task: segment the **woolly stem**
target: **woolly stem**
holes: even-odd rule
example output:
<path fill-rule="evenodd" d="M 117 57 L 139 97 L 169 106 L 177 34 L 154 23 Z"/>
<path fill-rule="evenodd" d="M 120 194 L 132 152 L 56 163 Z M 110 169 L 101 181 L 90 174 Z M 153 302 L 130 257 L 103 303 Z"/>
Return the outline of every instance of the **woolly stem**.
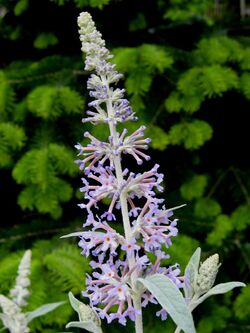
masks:
<path fill-rule="evenodd" d="M 131 282 L 132 288 L 137 296 L 132 296 L 135 309 L 141 314 L 136 314 L 135 329 L 135 333 L 143 333 L 142 313 L 141 300 L 141 295 L 137 295 L 135 286 L 136 282 L 137 276 L 136 270 L 135 269 L 131 275 Z M 128 208 L 127 195 L 122 190 L 119 199 L 120 199 L 121 211 L 122 215 L 123 225 L 125 236 L 126 241 L 130 242 L 132 237 L 132 233 L 129 216 Z M 118 144 L 118 137 L 117 133 L 116 126 L 112 120 L 114 115 L 113 109 L 112 102 L 111 98 L 109 98 L 106 103 L 107 108 L 108 116 L 111 121 L 109 121 L 109 127 L 110 133 L 113 138 L 114 145 L 117 146 Z M 124 182 L 122 171 L 121 160 L 120 153 L 118 156 L 114 156 L 114 162 L 116 177 L 118 182 L 118 186 L 120 189 Z M 129 269 L 132 270 L 135 265 L 135 258 L 134 252 L 128 260 L 129 265 Z M 107 88 L 108 94 L 110 90 L 109 85 L 104 77 L 102 77 L 103 83 L 104 81 Z"/>

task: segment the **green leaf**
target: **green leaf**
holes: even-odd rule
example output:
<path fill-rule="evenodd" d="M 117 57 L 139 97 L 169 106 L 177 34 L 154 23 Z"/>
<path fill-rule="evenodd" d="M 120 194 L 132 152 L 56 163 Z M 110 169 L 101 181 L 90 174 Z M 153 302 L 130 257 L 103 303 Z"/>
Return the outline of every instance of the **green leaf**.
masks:
<path fill-rule="evenodd" d="M 247 99 L 250 99 L 250 73 L 243 73 L 241 77 L 240 78 L 240 88 L 242 92 Z"/>
<path fill-rule="evenodd" d="M 5 167 L 9 166 L 13 162 L 13 158 L 14 152 L 18 151 L 19 150 L 23 147 L 26 140 L 26 137 L 23 129 L 19 126 L 9 122 L 2 122 L 4 123 L 0 123 L 0 143 L 1 141 L 0 150 L 0 167 Z"/>
<path fill-rule="evenodd" d="M 197 200 L 194 207 L 194 215 L 198 217 L 204 219 L 212 217 L 215 217 L 220 214 L 222 209 L 218 202 L 213 199 L 209 198 L 201 198 Z"/>
<path fill-rule="evenodd" d="M 191 201 L 191 200 L 200 198 L 204 194 L 206 186 L 208 181 L 207 176 L 203 175 L 195 175 L 180 187 L 180 189 L 182 197 L 186 200 Z"/>
<path fill-rule="evenodd" d="M 231 218 L 231 222 L 234 229 L 238 231 L 243 231 L 249 227 L 250 223 L 250 209 L 249 205 L 241 205 L 232 213 Z"/>
<path fill-rule="evenodd" d="M 2 121 L 7 119 L 7 113 L 13 110 L 14 106 L 15 96 L 15 94 L 4 72 L 0 70 L 0 120 Z"/>
<path fill-rule="evenodd" d="M 198 247 L 190 259 L 185 269 L 184 278 L 185 283 L 184 287 L 185 297 L 189 299 L 191 299 L 194 293 L 192 286 L 193 285 L 195 280 L 198 273 L 199 266 L 201 253 L 201 248 Z"/>
<path fill-rule="evenodd" d="M 154 149 L 156 149 L 161 151 L 165 150 L 169 143 L 169 139 L 168 135 L 161 127 L 153 125 L 151 125 L 147 127 L 145 131 L 145 135 L 148 135 L 152 140 L 151 144 L 149 145 Z"/>
<path fill-rule="evenodd" d="M 44 257 L 44 264 L 49 271 L 51 277 L 56 285 L 61 286 L 61 290 L 66 291 L 71 290 L 75 293 L 80 293 L 84 286 L 84 281 L 82 278 L 85 273 L 89 272 L 89 261 L 81 255 L 77 247 L 73 245 L 67 244 L 62 247 L 55 250 Z M 63 266 L 62 263 L 62 259 L 63 257 Z M 71 268 L 74 267 L 74 269 Z"/>
<path fill-rule="evenodd" d="M 248 285 L 243 289 L 242 289 L 240 294 L 237 297 L 235 302 L 234 303 L 234 311 L 237 318 L 243 320 L 248 320 L 249 318 L 249 313 L 250 295 L 250 285 Z"/>
<path fill-rule="evenodd" d="M 52 311 L 63 304 L 65 304 L 65 302 L 57 302 L 55 303 L 51 303 L 43 305 L 40 307 L 31 312 L 29 312 L 26 314 L 28 322 L 32 321 L 33 319 L 44 315 Z"/>
<path fill-rule="evenodd" d="M 129 22 L 129 30 L 132 32 L 140 30 L 145 29 L 147 25 L 145 17 L 143 14 L 144 13 L 138 13 L 136 17 L 136 18 Z"/>
<path fill-rule="evenodd" d="M 218 247 L 222 245 L 224 240 L 226 240 L 232 231 L 233 229 L 233 225 L 231 220 L 230 217 L 224 214 L 220 214 L 222 215 L 217 216 L 215 222 L 214 228 L 208 235 L 207 240 L 208 244 L 214 246 Z"/>
<path fill-rule="evenodd" d="M 29 0 L 19 0 L 16 4 L 14 8 L 14 13 L 16 16 L 20 16 L 22 13 L 26 11 L 29 5 Z"/>
<path fill-rule="evenodd" d="M 241 61 L 243 53 L 244 52 L 240 43 L 233 39 L 229 37 L 225 36 L 217 36 L 209 38 L 203 38 L 198 44 L 198 49 L 193 52 L 194 57 L 195 61 L 202 65 L 207 64 L 223 64 L 229 61 L 233 61 L 236 62 Z"/>
<path fill-rule="evenodd" d="M 58 38 L 54 35 L 56 34 L 50 33 L 40 33 L 36 38 L 34 41 L 34 47 L 38 49 L 45 49 L 49 47 L 49 46 L 53 46 L 57 44 L 58 44 Z"/>
<path fill-rule="evenodd" d="M 201 146 L 212 137 L 212 133 L 213 131 L 211 126 L 207 122 L 200 120 L 195 119 L 195 120 L 188 122 L 184 122 L 173 125 L 170 129 L 168 134 L 170 143 L 174 145 L 179 145 L 183 144 L 186 149 L 192 150 L 197 149 Z"/>
<path fill-rule="evenodd" d="M 139 278 L 138 281 L 142 283 L 158 301 L 161 306 L 167 311 L 175 323 L 186 333 L 195 333 L 195 329 L 191 313 L 186 305 L 185 300 L 179 289 L 176 286 L 170 279 L 162 274 L 154 274 L 156 275 L 149 276 L 145 278 Z"/>
<path fill-rule="evenodd" d="M 28 107 L 30 111 L 39 117 L 45 119 L 49 119 L 57 118 L 64 114 L 78 113 L 82 110 L 83 104 L 83 100 L 81 96 L 77 92 L 66 86 L 55 86 L 43 85 L 38 87 L 37 87 L 30 92 L 27 98 Z"/>

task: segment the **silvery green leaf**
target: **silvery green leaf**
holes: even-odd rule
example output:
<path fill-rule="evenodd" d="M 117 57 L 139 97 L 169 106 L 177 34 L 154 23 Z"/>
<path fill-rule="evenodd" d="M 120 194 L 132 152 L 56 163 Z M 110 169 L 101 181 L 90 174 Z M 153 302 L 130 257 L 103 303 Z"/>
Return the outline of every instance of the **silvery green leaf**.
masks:
<path fill-rule="evenodd" d="M 52 311 L 63 304 L 65 304 L 65 302 L 63 301 L 61 302 L 51 303 L 43 305 L 35 310 L 30 312 L 26 313 L 26 315 L 28 322 L 29 322 L 35 318 L 42 316 Z"/>
<path fill-rule="evenodd" d="M 208 292 L 201 297 L 192 305 L 191 310 L 192 310 L 195 308 L 209 297 L 213 295 L 222 294 L 227 292 L 235 288 L 236 287 L 243 287 L 247 286 L 243 283 L 241 282 L 227 282 L 229 283 L 225 283 L 219 284 L 210 289 Z"/>
<path fill-rule="evenodd" d="M 85 236 L 83 235 L 87 232 L 85 231 L 77 231 L 79 232 L 75 232 L 65 235 L 64 235 L 59 238 L 65 238 L 74 237 Z M 96 234 L 103 235 L 103 233 L 101 232 L 96 232 Z"/>
<path fill-rule="evenodd" d="M 152 294 L 158 301 L 161 306 L 166 310 L 176 324 L 178 326 L 186 333 L 195 333 L 195 329 L 191 312 L 188 308 L 184 298 L 181 292 L 171 280 L 166 276 L 162 274 L 154 274 L 156 275 L 149 276 L 145 278 L 139 278 L 138 281 L 142 283 Z"/>
<path fill-rule="evenodd" d="M 80 321 L 78 322 L 71 322 L 66 325 L 66 328 L 72 327 L 76 327 L 81 328 L 93 333 L 102 333 L 102 331 L 101 327 L 97 325 L 92 321 Z"/>
<path fill-rule="evenodd" d="M 78 231 L 80 232 L 75 232 L 65 235 L 64 235 L 59 238 L 63 238 L 76 237 L 84 235 L 84 232 L 82 231 Z"/>
<path fill-rule="evenodd" d="M 94 309 L 87 305 L 86 305 L 74 297 L 74 295 L 70 292 L 68 293 L 69 297 L 70 303 L 74 310 L 78 313 L 79 321 L 80 323 L 84 323 L 85 326 L 93 327 L 97 327 L 99 328 L 99 332 L 101 332 L 101 321 L 96 312 Z"/>
<path fill-rule="evenodd" d="M 201 249 L 202 248 L 198 247 L 190 259 L 186 267 L 184 275 L 185 279 L 184 291 L 186 299 L 191 299 L 194 293 L 193 286 L 195 282 L 199 267 L 201 253 Z"/>
<path fill-rule="evenodd" d="M 76 299 L 72 293 L 73 292 L 69 292 L 68 294 L 70 303 L 72 307 L 78 314 L 79 315 L 79 319 L 80 319 L 79 308 L 80 305 L 84 303 L 81 302 L 77 299 Z"/>

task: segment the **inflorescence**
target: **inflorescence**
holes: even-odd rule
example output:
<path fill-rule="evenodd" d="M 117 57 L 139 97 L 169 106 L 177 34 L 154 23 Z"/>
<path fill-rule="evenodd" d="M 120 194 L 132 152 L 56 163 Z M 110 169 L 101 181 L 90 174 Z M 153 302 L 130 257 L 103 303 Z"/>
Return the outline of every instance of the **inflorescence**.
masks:
<path fill-rule="evenodd" d="M 116 318 L 124 326 L 128 317 L 134 321 L 137 315 L 141 315 L 141 311 L 135 303 L 135 299 L 141 298 L 143 308 L 149 303 L 158 304 L 157 300 L 147 291 L 139 289 L 135 279 L 158 273 L 162 273 L 169 277 L 179 288 L 183 287 L 183 282 L 178 264 L 168 267 L 161 267 L 161 260 L 169 257 L 164 250 L 171 245 L 171 238 L 177 235 L 177 219 L 171 219 L 173 209 L 165 209 L 164 200 L 156 197 L 156 191 L 162 192 L 162 185 L 163 175 L 158 172 L 159 166 L 157 164 L 148 171 L 140 173 L 135 173 L 122 168 L 121 160 L 124 153 L 131 155 L 139 165 L 151 158 L 145 153 L 151 140 L 144 137 L 145 126 L 141 126 L 130 135 L 125 127 L 120 134 L 116 128 L 117 124 L 124 123 L 129 120 L 135 121 L 137 118 L 124 94 L 125 90 L 114 87 L 123 76 L 115 70 L 115 65 L 109 61 L 112 56 L 106 47 L 101 35 L 96 29 L 90 14 L 86 13 L 81 13 L 78 19 L 80 38 L 82 45 L 82 51 L 86 53 L 85 70 L 96 72 L 88 78 L 87 86 L 90 96 L 94 99 L 89 104 L 90 109 L 83 121 L 94 124 L 107 123 L 110 133 L 107 142 L 103 142 L 93 136 L 87 131 L 83 135 L 90 140 L 89 144 L 85 148 L 80 144 L 76 145 L 79 159 L 75 162 L 79 165 L 80 170 L 84 170 L 83 185 L 80 190 L 84 195 L 84 202 L 78 205 L 87 211 L 87 219 L 83 226 L 84 230 L 79 243 L 83 255 L 92 257 L 91 266 L 94 270 L 93 274 L 87 276 L 87 288 L 83 295 L 89 298 L 90 304 L 102 319 L 106 318 L 109 323 Z M 102 214 L 98 214 L 97 210 L 100 203 L 106 197 L 109 201 L 108 209 Z M 120 233 L 115 229 L 116 223 L 122 219 L 125 233 Z M 168 315 L 162 307 L 156 314 L 164 320 Z M 154 253 L 154 259 L 149 259 L 148 253 Z"/>

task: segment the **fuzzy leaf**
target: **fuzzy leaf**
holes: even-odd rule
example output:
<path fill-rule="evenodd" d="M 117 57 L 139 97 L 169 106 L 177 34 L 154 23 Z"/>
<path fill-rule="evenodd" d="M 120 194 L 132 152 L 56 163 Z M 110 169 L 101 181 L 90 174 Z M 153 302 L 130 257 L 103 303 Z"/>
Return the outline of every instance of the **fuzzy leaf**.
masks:
<path fill-rule="evenodd" d="M 162 274 L 154 274 L 156 275 L 149 276 L 145 278 L 139 278 L 138 281 L 142 283 L 158 301 L 161 306 L 167 311 L 175 323 L 186 333 L 195 333 L 195 329 L 191 313 L 188 308 L 186 304 L 183 296 L 180 291 L 172 281 L 167 277 Z"/>
<path fill-rule="evenodd" d="M 243 287 L 247 286 L 243 283 L 241 282 L 229 282 L 225 283 L 219 284 L 210 289 L 208 292 L 201 297 L 193 304 L 192 309 L 192 310 L 195 308 L 209 297 L 213 295 L 222 294 L 223 294 L 237 287 Z"/>
<path fill-rule="evenodd" d="M 66 325 L 66 328 L 74 327 L 81 328 L 93 333 L 102 333 L 102 329 L 95 324 L 94 322 L 90 321 L 81 321 L 77 322 L 71 322 Z"/>
<path fill-rule="evenodd" d="M 192 287 L 192 285 L 198 273 L 199 266 L 201 253 L 201 248 L 198 247 L 194 253 L 193 254 L 185 269 L 184 277 L 185 279 L 184 291 L 187 298 L 191 298 L 192 297 L 194 293 Z"/>
<path fill-rule="evenodd" d="M 79 322 L 71 322 L 66 325 L 66 328 L 72 327 L 76 327 L 83 328 L 91 332 L 96 333 L 102 333 L 102 330 L 100 326 L 101 325 L 101 321 L 99 317 L 97 315 L 94 310 L 84 304 L 74 297 L 74 295 L 70 292 L 68 293 L 69 297 L 70 303 L 73 308 L 78 314 L 79 318 Z"/>
<path fill-rule="evenodd" d="M 35 310 L 27 313 L 27 318 L 28 322 L 32 321 L 33 319 L 44 315 L 52 311 L 63 304 L 65 304 L 65 302 L 58 302 L 54 303 L 51 303 L 43 305 Z"/>

